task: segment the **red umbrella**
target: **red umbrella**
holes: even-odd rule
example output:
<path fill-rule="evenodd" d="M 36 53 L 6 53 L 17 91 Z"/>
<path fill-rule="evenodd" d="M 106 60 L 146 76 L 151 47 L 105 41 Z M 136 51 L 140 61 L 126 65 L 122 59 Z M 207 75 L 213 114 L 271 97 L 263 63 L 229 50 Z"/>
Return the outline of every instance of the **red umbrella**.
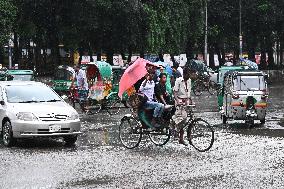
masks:
<path fill-rule="evenodd" d="M 126 69 L 120 80 L 119 85 L 119 94 L 118 92 L 119 97 L 122 97 L 122 95 L 125 91 L 133 86 L 136 82 L 142 78 L 148 73 L 146 67 L 147 64 L 150 64 L 154 66 L 158 66 L 149 61 L 141 58 L 138 58 L 135 62 Z"/>

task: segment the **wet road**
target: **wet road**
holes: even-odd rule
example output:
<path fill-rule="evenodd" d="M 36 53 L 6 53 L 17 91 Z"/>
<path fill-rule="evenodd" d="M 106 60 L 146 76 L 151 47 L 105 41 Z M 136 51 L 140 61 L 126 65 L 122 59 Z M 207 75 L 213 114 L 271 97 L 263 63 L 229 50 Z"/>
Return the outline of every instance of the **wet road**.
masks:
<path fill-rule="evenodd" d="M 111 118 L 107 113 L 102 113 L 96 116 L 82 116 L 82 134 L 74 147 L 65 147 L 61 139 L 41 139 L 21 141 L 13 148 L 5 148 L 1 143 L 0 148 L 1 161 L 0 166 L 0 188 L 127 188 L 131 189 L 136 188 L 284 188 L 284 127 L 279 120 L 284 118 L 284 104 L 283 100 L 284 86 L 276 85 L 270 88 L 270 101 L 266 125 L 257 124 L 255 128 L 249 129 L 241 122 L 231 122 L 227 125 L 222 125 L 219 113 L 215 111 L 217 107 L 215 98 L 204 96 L 200 99 L 194 98 L 197 106 L 196 115 L 204 118 L 214 126 L 216 139 L 211 151 L 203 153 L 198 152 L 191 147 L 185 147 L 172 140 L 164 147 L 157 147 L 150 143 L 149 139 L 144 138 L 139 148 L 132 150 L 128 150 L 122 147 L 118 140 L 118 123 L 123 114 L 118 115 Z"/>

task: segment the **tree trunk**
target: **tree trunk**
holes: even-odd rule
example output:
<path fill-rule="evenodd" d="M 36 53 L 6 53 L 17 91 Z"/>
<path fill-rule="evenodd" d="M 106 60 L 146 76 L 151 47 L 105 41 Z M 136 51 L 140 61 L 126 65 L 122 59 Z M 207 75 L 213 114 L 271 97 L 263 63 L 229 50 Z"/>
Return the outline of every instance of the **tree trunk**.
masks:
<path fill-rule="evenodd" d="M 194 58 L 193 47 L 193 43 L 189 40 L 191 39 L 189 39 L 186 46 L 186 56 L 188 61 Z"/>
<path fill-rule="evenodd" d="M 142 50 L 140 53 L 140 58 L 144 58 L 145 56 L 145 54 Z"/>
<path fill-rule="evenodd" d="M 97 56 L 97 61 L 101 61 L 101 56 L 102 56 L 100 51 L 99 53 L 98 51 Z"/>
<path fill-rule="evenodd" d="M 3 62 L 4 64 L 4 49 L 2 44 L 0 44 L 0 62 L 4 68 Z"/>
<path fill-rule="evenodd" d="M 14 32 L 14 38 L 13 43 L 14 41 L 13 56 L 13 65 L 18 64 L 20 67 L 19 63 L 19 59 L 20 55 L 19 53 L 20 53 L 18 41 L 19 38 L 17 32 Z"/>
<path fill-rule="evenodd" d="M 266 54 L 266 53 L 264 49 L 262 49 L 261 52 L 260 69 L 265 70 L 267 69 Z"/>
<path fill-rule="evenodd" d="M 274 69 L 275 66 L 274 61 L 273 52 L 273 48 L 271 47 L 269 47 L 268 52 L 268 65 L 269 69 Z"/>
<path fill-rule="evenodd" d="M 281 67 L 283 68 L 284 64 L 283 55 L 284 45 L 284 34 L 282 35 L 283 37 L 280 38 L 280 53 L 279 51 L 280 54 L 279 58 Z"/>
<path fill-rule="evenodd" d="M 248 59 L 254 62 L 256 61 L 255 56 L 255 48 L 253 47 L 249 47 L 248 52 Z"/>
<path fill-rule="evenodd" d="M 222 59 L 221 52 L 221 51 L 218 44 L 216 42 L 215 45 L 215 52 L 217 53 L 219 64 L 222 65 L 224 64 Z M 214 62 L 214 67 L 211 68 L 215 68 L 215 64 Z"/>
<path fill-rule="evenodd" d="M 113 65 L 113 52 L 111 49 L 107 54 L 107 62 L 111 65 Z"/>
<path fill-rule="evenodd" d="M 128 63 L 131 62 L 132 52 L 132 48 L 130 46 L 128 49 L 128 56 L 127 61 Z"/>
<path fill-rule="evenodd" d="M 221 50 L 222 60 L 222 61 L 219 66 L 223 66 L 225 63 L 225 46 L 224 48 L 225 43 L 223 42 Z"/>
<path fill-rule="evenodd" d="M 213 69 L 214 69 L 215 65 L 214 56 L 214 48 L 211 46 L 209 46 L 209 67 Z"/>

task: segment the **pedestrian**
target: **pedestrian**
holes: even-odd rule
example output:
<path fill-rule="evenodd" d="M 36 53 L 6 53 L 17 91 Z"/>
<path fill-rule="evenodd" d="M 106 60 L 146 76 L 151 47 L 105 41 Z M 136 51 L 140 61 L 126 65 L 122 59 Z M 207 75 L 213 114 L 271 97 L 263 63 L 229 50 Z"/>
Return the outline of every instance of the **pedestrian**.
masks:
<path fill-rule="evenodd" d="M 191 78 L 190 80 L 191 73 L 190 69 L 186 66 L 183 70 L 184 75 L 183 76 L 176 79 L 174 89 L 173 87 L 174 96 L 176 107 L 176 112 L 174 116 L 173 115 L 173 119 L 178 127 L 179 131 L 179 143 L 185 145 L 187 145 L 184 140 L 183 138 L 184 134 L 183 124 L 187 117 L 187 113 L 184 108 L 184 106 L 192 104 L 191 95 Z"/>
<path fill-rule="evenodd" d="M 178 70 L 177 71 L 178 65 L 176 64 L 172 66 L 172 71 L 171 82 L 170 80 L 171 84 L 172 89 L 173 88 L 175 84 L 176 79 L 183 76 L 181 74 Z"/>

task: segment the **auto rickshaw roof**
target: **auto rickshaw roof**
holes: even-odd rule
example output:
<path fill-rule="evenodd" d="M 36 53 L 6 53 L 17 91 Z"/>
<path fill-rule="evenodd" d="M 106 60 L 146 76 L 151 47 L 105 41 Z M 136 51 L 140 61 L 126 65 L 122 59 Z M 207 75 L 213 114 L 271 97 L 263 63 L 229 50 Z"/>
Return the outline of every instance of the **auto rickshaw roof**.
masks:
<path fill-rule="evenodd" d="M 235 72 L 235 75 L 239 75 L 252 76 L 262 76 L 266 74 L 260 71 L 249 71 L 245 70 L 243 71 L 239 71 Z"/>
<path fill-rule="evenodd" d="M 33 71 L 31 70 L 8 70 L 7 73 L 11 75 L 33 75 Z"/>

